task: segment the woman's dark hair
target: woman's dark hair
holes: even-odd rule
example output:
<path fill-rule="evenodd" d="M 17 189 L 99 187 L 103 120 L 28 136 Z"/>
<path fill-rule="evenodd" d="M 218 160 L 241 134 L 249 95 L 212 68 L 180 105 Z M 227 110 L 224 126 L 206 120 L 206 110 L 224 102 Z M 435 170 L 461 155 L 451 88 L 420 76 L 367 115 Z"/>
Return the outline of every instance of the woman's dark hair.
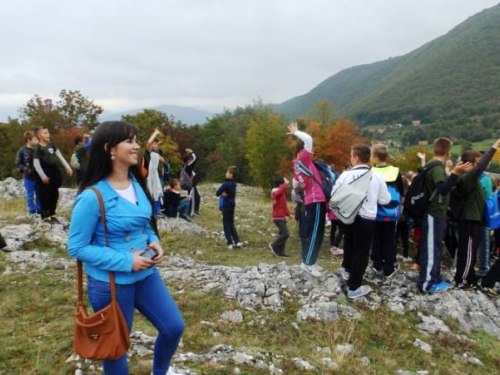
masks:
<path fill-rule="evenodd" d="M 82 180 L 77 193 L 79 194 L 89 187 L 111 174 L 113 168 L 110 150 L 120 143 L 128 139 L 133 139 L 137 134 L 137 127 L 130 123 L 119 121 L 108 121 L 100 124 L 96 129 L 93 135 L 87 162 Z M 153 200 L 148 190 L 145 182 L 140 173 L 139 164 L 129 167 L 129 172 L 133 175 L 140 185 L 148 198 L 153 207 Z M 152 221 L 153 229 L 157 232 L 156 224 L 153 214 Z"/>

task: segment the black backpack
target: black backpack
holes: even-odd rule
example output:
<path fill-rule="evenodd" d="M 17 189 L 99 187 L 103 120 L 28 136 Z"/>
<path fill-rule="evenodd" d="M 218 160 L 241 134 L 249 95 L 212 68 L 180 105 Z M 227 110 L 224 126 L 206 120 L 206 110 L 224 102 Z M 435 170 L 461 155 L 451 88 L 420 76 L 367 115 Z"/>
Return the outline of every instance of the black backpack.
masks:
<path fill-rule="evenodd" d="M 439 164 L 431 164 L 419 169 L 419 173 L 414 178 L 408 189 L 404 202 L 404 212 L 408 217 L 419 218 L 424 216 L 427 211 L 429 201 L 433 199 L 437 193 L 435 190 L 430 196 L 427 189 L 426 180 L 427 172 Z"/>

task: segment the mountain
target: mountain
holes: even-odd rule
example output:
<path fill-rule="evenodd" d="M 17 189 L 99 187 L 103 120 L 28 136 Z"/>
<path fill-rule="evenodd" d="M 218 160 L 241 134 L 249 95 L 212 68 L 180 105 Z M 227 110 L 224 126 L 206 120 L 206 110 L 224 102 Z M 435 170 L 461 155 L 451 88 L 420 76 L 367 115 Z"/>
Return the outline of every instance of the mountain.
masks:
<path fill-rule="evenodd" d="M 213 113 L 206 111 L 189 107 L 180 106 L 172 105 L 162 105 L 155 107 L 147 107 L 148 109 L 152 109 L 166 113 L 170 116 L 174 116 L 176 120 L 188 125 L 203 124 L 207 122 L 207 118 L 210 119 L 213 115 Z M 119 113 L 105 113 L 100 117 L 100 121 L 119 120 L 124 115 L 133 115 L 143 111 L 145 108 L 136 109 Z"/>
<path fill-rule="evenodd" d="M 450 120 L 469 119 L 474 116 L 488 114 L 500 115 L 500 4 L 492 8 L 483 11 L 468 19 L 446 34 L 405 55 L 370 64 L 353 67 L 342 71 L 330 77 L 306 94 L 288 100 L 276 106 L 276 110 L 293 119 L 305 114 L 309 109 L 314 108 L 318 101 L 329 100 L 336 116 L 348 116 L 363 125 L 406 121 L 408 123 L 413 119 L 418 119 L 425 123 Z M 497 122 L 500 128 L 500 119 L 496 118 Z"/>

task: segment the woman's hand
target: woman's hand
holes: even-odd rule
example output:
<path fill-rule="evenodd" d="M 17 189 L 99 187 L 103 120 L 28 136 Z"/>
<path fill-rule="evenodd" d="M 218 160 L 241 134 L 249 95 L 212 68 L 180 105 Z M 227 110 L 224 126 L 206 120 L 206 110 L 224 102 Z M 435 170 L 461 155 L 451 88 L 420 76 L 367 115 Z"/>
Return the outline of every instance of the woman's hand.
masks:
<path fill-rule="evenodd" d="M 152 260 L 148 259 L 141 256 L 144 252 L 145 250 L 139 252 L 135 252 L 133 255 L 133 262 L 132 271 L 136 272 L 147 269 L 153 266 L 156 263 Z"/>
<path fill-rule="evenodd" d="M 157 264 L 161 262 L 163 260 L 164 256 L 164 251 L 159 243 L 155 242 L 151 243 L 148 245 L 153 248 L 157 251 L 158 255 L 152 260 L 153 262 L 153 264 Z"/>

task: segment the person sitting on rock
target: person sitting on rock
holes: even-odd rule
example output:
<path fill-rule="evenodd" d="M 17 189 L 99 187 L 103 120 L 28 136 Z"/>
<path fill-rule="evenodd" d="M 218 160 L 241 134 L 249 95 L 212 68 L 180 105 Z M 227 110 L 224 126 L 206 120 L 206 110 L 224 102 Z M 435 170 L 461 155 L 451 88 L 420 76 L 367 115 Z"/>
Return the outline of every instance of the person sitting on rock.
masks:
<path fill-rule="evenodd" d="M 169 185 L 170 187 L 165 191 L 163 199 L 164 210 L 165 216 L 172 218 L 176 218 L 179 214 L 179 217 L 187 221 L 191 221 L 188 215 L 190 204 L 190 197 L 185 197 L 181 196 L 180 181 L 177 179 L 172 179 Z"/>

